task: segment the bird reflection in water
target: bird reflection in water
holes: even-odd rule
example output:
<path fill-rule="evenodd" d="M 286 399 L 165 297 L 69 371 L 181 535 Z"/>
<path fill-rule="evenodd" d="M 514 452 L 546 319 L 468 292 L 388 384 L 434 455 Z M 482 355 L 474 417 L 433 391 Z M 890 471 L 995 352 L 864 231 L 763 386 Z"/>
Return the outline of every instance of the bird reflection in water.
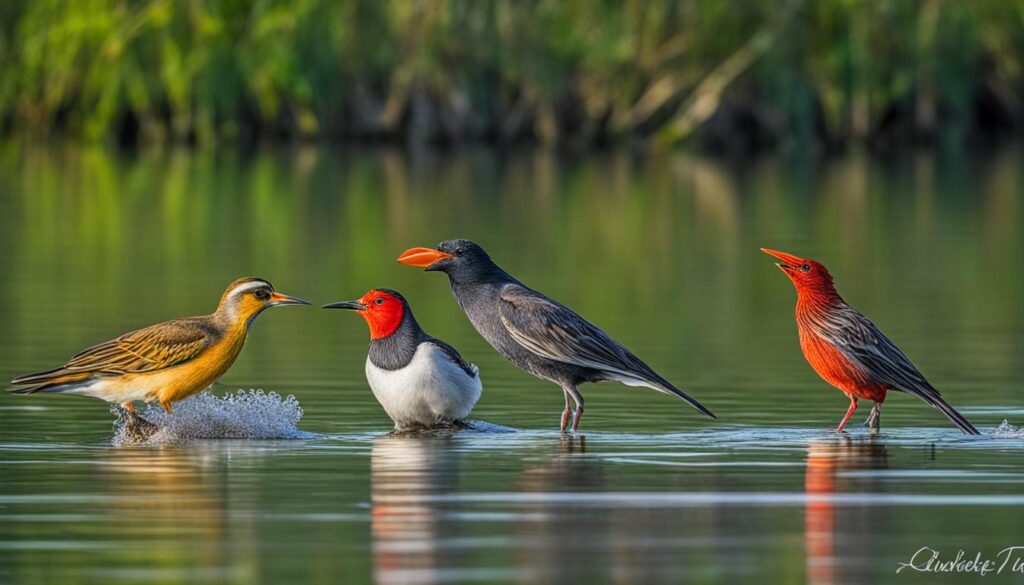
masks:
<path fill-rule="evenodd" d="M 443 525 L 442 505 L 435 496 L 455 493 L 458 480 L 459 459 L 454 440 L 444 437 L 388 435 L 375 440 L 371 453 L 371 526 L 374 581 L 379 584 L 402 583 L 438 583 L 445 580 L 442 540 L 456 537 L 458 523 L 452 522 Z"/>
<path fill-rule="evenodd" d="M 541 463 L 525 468 L 517 485 L 519 493 L 541 495 L 539 499 L 528 499 L 519 510 L 518 540 L 525 544 L 517 549 L 516 567 L 529 568 L 535 583 L 566 583 L 591 580 L 604 582 L 611 574 L 615 551 L 613 519 L 608 509 L 574 502 L 573 495 L 604 491 L 607 483 L 600 459 L 588 456 L 585 436 L 562 435 L 553 454 Z"/>
<path fill-rule="evenodd" d="M 834 438 L 812 441 L 809 446 L 806 462 L 805 483 L 806 502 L 804 531 L 807 563 L 807 581 L 813 585 L 871 581 L 868 564 L 852 561 L 856 557 L 866 557 L 871 535 L 879 532 L 884 521 L 882 508 L 868 504 L 837 505 L 834 496 L 842 494 L 864 494 L 880 492 L 882 488 L 880 477 L 869 474 L 849 474 L 849 472 L 884 469 L 888 468 L 886 446 L 875 437 L 853 439 L 841 436 Z"/>
<path fill-rule="evenodd" d="M 207 452 L 197 447 L 189 451 L 173 448 L 145 449 L 123 448 L 112 449 L 95 470 L 92 480 L 104 490 L 111 490 L 116 497 L 111 516 L 131 519 L 134 529 L 130 534 L 136 539 L 152 539 L 161 543 L 158 551 L 143 549 L 137 554 L 134 540 L 120 551 L 117 559 L 107 569 L 113 578 L 121 570 L 137 579 L 141 573 L 165 577 L 203 574 L 223 576 L 230 572 L 230 557 L 227 543 L 237 536 L 227 517 L 227 503 L 224 496 L 224 477 L 218 462 L 223 453 L 219 448 Z M 112 535 L 120 533 L 112 529 Z"/>

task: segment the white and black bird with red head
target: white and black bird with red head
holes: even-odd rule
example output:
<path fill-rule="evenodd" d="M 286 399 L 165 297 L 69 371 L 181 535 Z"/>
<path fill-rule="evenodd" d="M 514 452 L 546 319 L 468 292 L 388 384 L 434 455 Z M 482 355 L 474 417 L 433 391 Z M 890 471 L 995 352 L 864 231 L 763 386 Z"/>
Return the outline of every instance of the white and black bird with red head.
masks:
<path fill-rule="evenodd" d="M 464 421 L 480 397 L 482 386 L 478 368 L 466 362 L 452 346 L 425 333 L 416 320 L 406 299 L 396 291 L 384 288 L 372 289 L 357 300 L 332 303 L 323 307 L 355 310 L 362 316 L 369 327 L 371 339 L 365 369 L 368 382 L 375 397 L 395 424 L 395 430 L 443 427 Z"/>
<path fill-rule="evenodd" d="M 566 306 L 526 286 L 496 265 L 482 247 L 470 240 L 448 240 L 433 248 L 414 248 L 406 251 L 397 260 L 403 264 L 446 273 L 456 301 L 485 340 L 505 358 L 535 376 L 554 382 L 562 388 L 566 400 L 559 427 L 564 431 L 570 419 L 570 401 L 575 402 L 575 412 L 572 416 L 572 429 L 577 431 L 584 409 L 584 399 L 577 386 L 583 383 L 613 380 L 632 386 L 644 386 L 682 400 L 706 416 L 714 418 L 713 413 L 695 399 L 673 385 L 621 344 Z"/>

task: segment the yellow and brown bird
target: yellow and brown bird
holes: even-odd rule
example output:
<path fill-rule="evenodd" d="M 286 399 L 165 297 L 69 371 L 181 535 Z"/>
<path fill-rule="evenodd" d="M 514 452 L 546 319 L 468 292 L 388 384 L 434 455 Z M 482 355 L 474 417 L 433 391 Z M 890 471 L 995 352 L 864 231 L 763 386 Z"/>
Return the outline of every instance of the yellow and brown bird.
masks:
<path fill-rule="evenodd" d="M 9 391 L 19 394 L 48 392 L 84 395 L 119 404 L 131 411 L 133 401 L 157 402 L 170 413 L 172 403 L 186 398 L 208 387 L 230 368 L 243 347 L 249 325 L 264 310 L 272 306 L 310 304 L 304 300 L 278 293 L 267 280 L 248 277 L 233 281 L 223 294 L 215 312 L 209 315 L 171 320 L 134 331 L 84 350 L 58 368 L 15 378 Z"/>

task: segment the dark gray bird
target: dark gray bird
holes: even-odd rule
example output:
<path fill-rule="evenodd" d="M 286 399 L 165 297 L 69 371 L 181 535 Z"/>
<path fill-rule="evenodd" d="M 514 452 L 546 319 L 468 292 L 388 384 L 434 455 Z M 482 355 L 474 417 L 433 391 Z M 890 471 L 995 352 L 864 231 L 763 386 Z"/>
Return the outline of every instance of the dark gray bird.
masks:
<path fill-rule="evenodd" d="M 567 307 L 524 285 L 496 265 L 479 245 L 469 240 L 448 240 L 433 248 L 415 248 L 408 250 L 398 258 L 399 263 L 423 268 L 427 271 L 442 271 L 448 275 L 455 299 L 479 333 L 504 357 L 533 375 L 556 383 L 563 389 L 565 401 L 560 427 L 565 431 L 570 415 L 570 397 L 575 403 L 572 428 L 577 431 L 584 409 L 584 400 L 577 387 L 580 383 L 613 380 L 632 386 L 645 386 L 681 399 L 709 417 L 715 418 L 711 411 L 667 381 L 622 345 Z"/>

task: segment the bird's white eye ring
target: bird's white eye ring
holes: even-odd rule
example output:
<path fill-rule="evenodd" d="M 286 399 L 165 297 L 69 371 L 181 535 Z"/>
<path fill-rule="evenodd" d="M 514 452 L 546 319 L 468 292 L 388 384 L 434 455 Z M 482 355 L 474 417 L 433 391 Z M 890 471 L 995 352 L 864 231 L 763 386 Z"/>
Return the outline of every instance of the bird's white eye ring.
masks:
<path fill-rule="evenodd" d="M 382 297 L 378 297 L 375 301 L 374 300 L 375 304 L 379 305 L 383 304 L 384 300 L 384 298 Z"/>

